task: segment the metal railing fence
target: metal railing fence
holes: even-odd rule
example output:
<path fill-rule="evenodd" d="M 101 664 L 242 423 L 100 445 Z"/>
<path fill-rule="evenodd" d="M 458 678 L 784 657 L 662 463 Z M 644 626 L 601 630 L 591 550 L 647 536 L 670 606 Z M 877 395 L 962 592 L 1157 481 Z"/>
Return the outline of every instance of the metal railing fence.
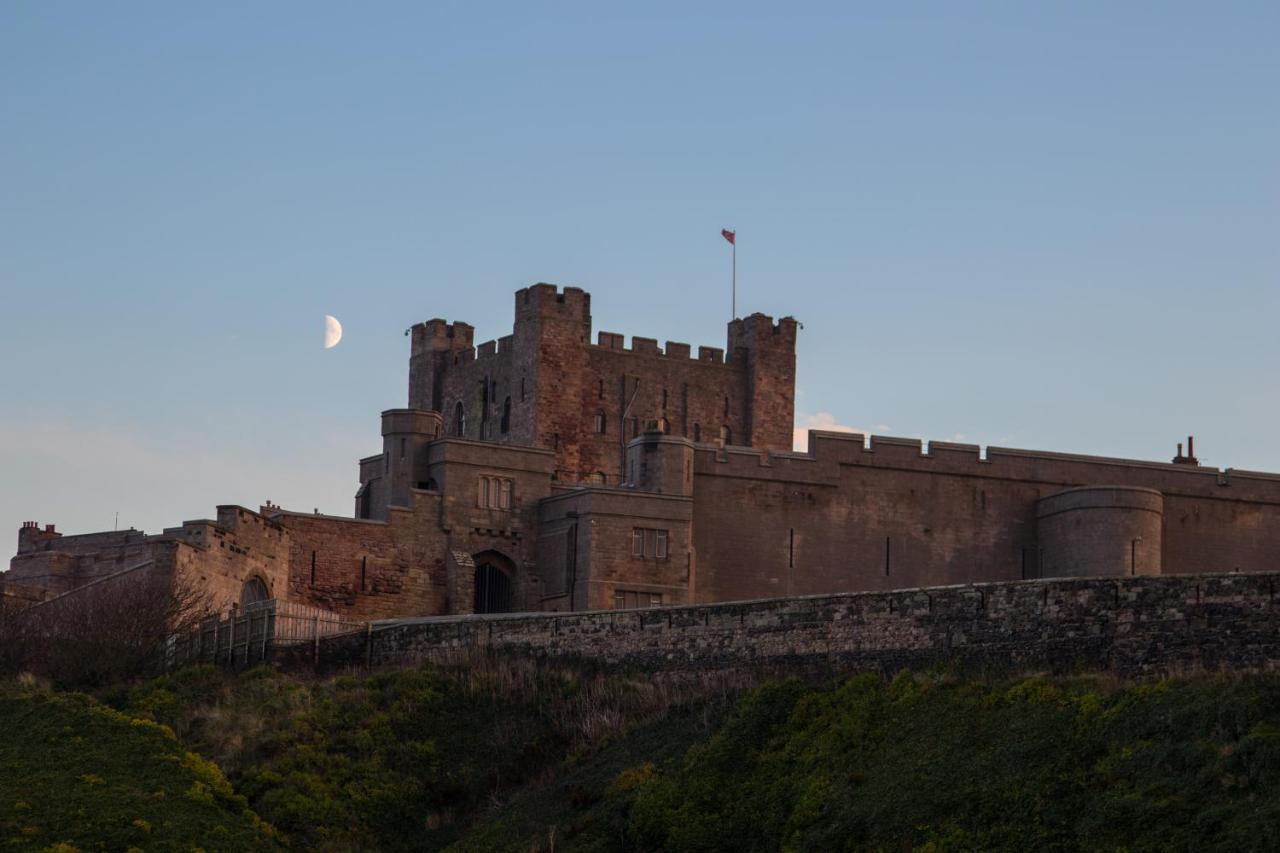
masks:
<path fill-rule="evenodd" d="M 233 606 L 227 615 L 204 620 L 197 629 L 185 635 L 171 638 L 167 658 L 169 668 L 198 663 L 213 663 L 235 668 L 245 667 L 269 659 L 272 648 L 310 643 L 318 647 L 320 638 L 366 630 L 366 623 L 350 619 L 326 610 L 294 602 L 270 599 L 239 607 Z"/>

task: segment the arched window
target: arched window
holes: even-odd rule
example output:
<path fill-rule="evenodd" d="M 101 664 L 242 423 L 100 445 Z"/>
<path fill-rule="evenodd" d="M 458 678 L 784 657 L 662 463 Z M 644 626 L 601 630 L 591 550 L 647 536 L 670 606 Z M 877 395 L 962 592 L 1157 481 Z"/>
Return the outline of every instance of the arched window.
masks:
<path fill-rule="evenodd" d="M 695 424 L 693 428 L 693 439 L 696 443 L 701 441 L 701 430 L 699 424 Z"/>
<path fill-rule="evenodd" d="M 720 428 L 720 439 L 723 444 L 728 445 L 732 443 L 732 433 L 729 427 L 727 425 Z"/>
<path fill-rule="evenodd" d="M 604 399 L 605 393 L 604 380 L 600 379 L 598 382 L 598 399 Z"/>
<path fill-rule="evenodd" d="M 466 418 L 463 403 L 460 401 L 456 403 L 454 413 L 454 435 L 460 437 L 465 436 Z"/>
<path fill-rule="evenodd" d="M 500 431 L 504 434 L 508 433 L 510 428 L 511 408 L 511 399 L 508 395 L 504 400 L 500 424 Z"/>
<path fill-rule="evenodd" d="M 669 433 L 669 421 L 665 417 L 657 419 L 657 429 L 664 434 Z"/>
<path fill-rule="evenodd" d="M 586 482 L 590 485 L 597 485 L 602 486 L 606 484 L 606 476 L 604 472 L 597 471 L 588 475 Z"/>
<path fill-rule="evenodd" d="M 607 431 L 607 419 L 604 412 L 597 412 L 594 418 L 594 431 L 598 434 L 605 434 Z"/>

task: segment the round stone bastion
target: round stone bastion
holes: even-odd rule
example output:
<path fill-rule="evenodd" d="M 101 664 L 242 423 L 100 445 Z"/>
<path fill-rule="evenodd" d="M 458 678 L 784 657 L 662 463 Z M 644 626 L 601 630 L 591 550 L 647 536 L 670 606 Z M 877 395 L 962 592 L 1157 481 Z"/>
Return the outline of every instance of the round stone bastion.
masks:
<path fill-rule="evenodd" d="M 1158 490 L 1124 486 L 1088 486 L 1068 489 L 1040 499 L 1037 503 L 1037 535 L 1040 552 L 1040 576 L 1045 578 L 1138 575 L 1157 575 L 1161 573 L 1163 510 L 1163 496 Z"/>

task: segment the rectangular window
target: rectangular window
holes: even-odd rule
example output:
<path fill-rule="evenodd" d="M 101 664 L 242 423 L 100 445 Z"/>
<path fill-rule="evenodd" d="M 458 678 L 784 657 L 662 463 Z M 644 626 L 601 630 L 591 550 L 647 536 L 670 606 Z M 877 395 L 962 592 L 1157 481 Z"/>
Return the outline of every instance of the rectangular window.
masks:
<path fill-rule="evenodd" d="M 614 599 L 614 609 L 633 609 L 663 606 L 663 597 L 661 593 L 656 593 L 628 590 L 615 590 Z"/>
<path fill-rule="evenodd" d="M 499 509 L 507 510 L 511 508 L 512 481 L 505 479 L 500 481 Z"/>
<path fill-rule="evenodd" d="M 660 559 L 664 560 L 668 558 L 669 552 L 668 542 L 669 538 L 668 531 L 664 529 L 640 528 L 633 528 L 632 547 L 632 553 L 633 557 Z"/>

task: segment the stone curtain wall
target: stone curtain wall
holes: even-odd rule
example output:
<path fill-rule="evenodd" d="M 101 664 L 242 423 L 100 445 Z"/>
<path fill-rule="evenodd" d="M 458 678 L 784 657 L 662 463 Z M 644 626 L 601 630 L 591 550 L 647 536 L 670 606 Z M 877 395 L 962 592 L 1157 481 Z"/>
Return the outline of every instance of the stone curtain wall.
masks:
<path fill-rule="evenodd" d="M 931 442 L 925 454 L 919 440 L 848 435 L 814 432 L 809 454 L 765 453 L 749 448 L 694 449 L 694 543 L 698 560 L 697 595 L 707 601 L 1047 578 L 1062 575 L 1098 551 L 1093 537 L 1106 537 L 1119 548 L 1088 573 L 1130 574 L 1130 542 L 1136 538 L 1136 574 L 1178 574 L 1274 571 L 1280 550 L 1280 475 L 989 447 Z M 1039 541 L 1037 502 L 1079 486 L 1149 489 L 1161 493 L 1163 518 L 1118 507 L 1089 519 L 1093 531 Z M 1054 554 L 1045 545 L 1081 550 Z"/>
<path fill-rule="evenodd" d="M 636 610 L 559 614 L 446 617 L 378 623 L 360 634 L 323 640 L 318 650 L 321 669 L 448 659 L 476 650 L 495 649 L 541 657 L 592 660 L 614 669 L 683 670 L 800 666 L 890 672 L 939 664 L 1056 671 L 1109 670 L 1126 676 L 1201 668 L 1267 667 L 1280 662 L 1280 628 L 1275 597 L 1280 573 L 1028 581 Z M 276 658 L 287 666 L 311 664 L 314 649 L 279 649 Z"/>

